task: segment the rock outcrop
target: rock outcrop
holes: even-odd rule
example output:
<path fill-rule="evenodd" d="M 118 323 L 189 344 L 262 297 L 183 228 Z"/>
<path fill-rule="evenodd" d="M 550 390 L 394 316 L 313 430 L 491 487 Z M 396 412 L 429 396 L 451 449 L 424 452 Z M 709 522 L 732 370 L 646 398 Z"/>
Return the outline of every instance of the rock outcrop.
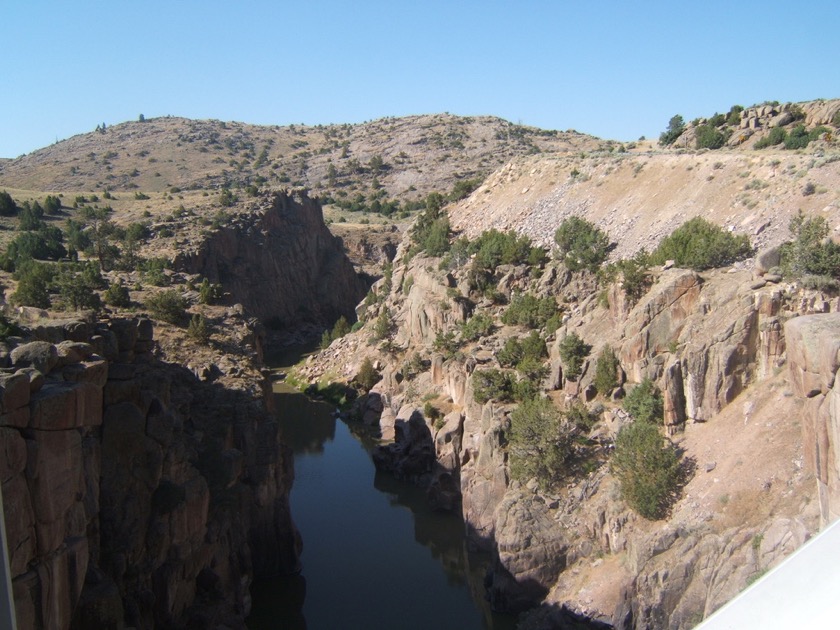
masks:
<path fill-rule="evenodd" d="M 254 575 L 296 570 L 300 542 L 289 513 L 288 496 L 293 475 L 290 454 L 278 441 L 276 424 L 260 402 L 246 393 L 199 381 L 190 371 L 155 359 L 152 322 L 146 318 L 39 328 L 42 339 L 19 344 L 1 357 L 8 366 L 0 377 L 0 472 L 16 610 L 19 628 L 182 627 L 189 624 L 241 627 L 250 607 L 249 585 Z"/>
<path fill-rule="evenodd" d="M 840 383 L 836 377 L 840 368 L 840 312 L 796 318 L 785 323 L 785 331 L 791 380 L 796 394 L 807 400 L 803 413 L 803 441 L 806 464 L 816 478 L 822 524 L 826 525 L 840 517 Z"/>
<path fill-rule="evenodd" d="M 202 243 L 198 250 L 179 254 L 174 266 L 187 272 L 201 274 L 212 282 L 222 284 L 233 302 L 242 304 L 250 314 L 275 328 L 290 328 L 304 324 L 329 326 L 342 315 L 354 320 L 353 307 L 364 297 L 367 288 L 345 255 L 341 242 L 330 233 L 323 221 L 321 206 L 301 191 L 278 193 L 262 200 L 260 207 L 213 231 Z"/>

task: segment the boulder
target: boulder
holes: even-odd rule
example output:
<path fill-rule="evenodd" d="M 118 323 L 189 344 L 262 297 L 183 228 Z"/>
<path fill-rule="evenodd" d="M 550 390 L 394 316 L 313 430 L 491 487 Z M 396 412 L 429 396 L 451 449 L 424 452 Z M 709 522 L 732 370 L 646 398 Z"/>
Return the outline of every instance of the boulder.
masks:
<path fill-rule="evenodd" d="M 509 490 L 496 508 L 494 529 L 497 549 L 497 561 L 494 565 L 492 581 L 488 589 L 490 600 L 494 610 L 520 612 L 540 602 L 566 565 L 567 544 L 562 529 L 557 527 L 544 502 L 523 490 Z"/>
<path fill-rule="evenodd" d="M 49 374 L 52 369 L 59 363 L 58 354 L 54 345 L 45 341 L 35 341 L 18 346 L 12 350 L 10 357 L 12 365 L 16 368 L 27 367 L 33 367 L 45 375 Z"/>

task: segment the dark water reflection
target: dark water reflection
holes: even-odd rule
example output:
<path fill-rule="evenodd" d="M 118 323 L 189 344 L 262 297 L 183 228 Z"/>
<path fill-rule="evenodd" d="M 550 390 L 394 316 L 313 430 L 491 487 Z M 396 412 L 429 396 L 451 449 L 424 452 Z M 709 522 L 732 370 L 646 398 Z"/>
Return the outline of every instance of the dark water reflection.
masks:
<path fill-rule="evenodd" d="M 484 557 L 469 553 L 464 542 L 464 525 L 460 517 L 431 511 L 421 489 L 375 471 L 368 451 L 343 422 L 337 422 L 329 405 L 311 402 L 302 395 L 286 390 L 276 395 L 284 439 L 295 451 L 295 483 L 291 497 L 292 512 L 304 541 L 302 575 L 294 578 L 263 581 L 252 587 L 253 605 L 248 624 L 253 630 L 272 628 L 320 630 L 325 629 L 422 629 L 433 628 L 510 630 L 516 626 L 511 617 L 492 614 L 483 596 Z"/>

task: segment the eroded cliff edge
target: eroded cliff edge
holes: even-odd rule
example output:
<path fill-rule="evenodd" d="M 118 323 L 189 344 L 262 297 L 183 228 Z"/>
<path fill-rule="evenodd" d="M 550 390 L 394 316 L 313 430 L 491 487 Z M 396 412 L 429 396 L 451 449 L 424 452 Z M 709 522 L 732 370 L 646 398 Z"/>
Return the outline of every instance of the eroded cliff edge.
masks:
<path fill-rule="evenodd" d="M 551 261 L 536 277 L 525 267 L 502 266 L 495 270 L 495 285 L 505 300 L 472 299 L 459 272 L 439 268 L 439 259 L 416 255 L 409 260 L 398 254 L 392 277 L 374 287 L 382 298 L 366 307 L 365 320 L 375 324 L 386 313 L 391 326 L 387 341 L 371 345 L 364 329 L 339 340 L 299 371 L 312 382 L 326 373 L 353 380 L 366 354 L 381 368 L 382 377 L 364 401 L 359 417 L 386 441 L 377 454 L 378 465 L 428 486 L 430 499 L 437 507 L 462 511 L 471 539 L 496 555 L 488 593 L 496 608 L 517 611 L 542 602 L 525 627 L 551 628 L 569 609 L 619 628 L 691 628 L 813 535 L 830 515 L 836 477 L 831 414 L 836 363 L 834 343 L 817 337 L 807 361 L 799 361 L 801 338 L 812 339 L 812 332 L 790 333 L 807 322 L 835 318 L 839 301 L 770 276 L 757 279 L 750 267 L 702 273 L 676 269 L 657 270 L 652 288 L 635 304 L 626 301 L 618 284 L 599 295 L 587 281 Z M 524 292 L 554 297 L 563 309 L 563 326 L 547 337 L 548 373 L 540 388 L 561 406 L 575 400 L 589 404 L 599 417 L 588 438 L 601 449 L 592 471 L 547 491 L 536 482 L 520 483 L 510 476 L 508 444 L 512 403 L 475 402 L 474 373 L 499 366 L 498 356 L 508 338 L 524 334 L 515 326 L 500 324 L 501 304 Z M 620 364 L 620 389 L 627 390 L 648 377 L 664 392 L 664 430 L 682 451 L 691 472 L 666 520 L 646 521 L 625 507 L 607 464 L 617 431 L 630 420 L 618 401 L 598 399 L 593 384 L 597 352 L 604 344 L 614 347 Z M 594 347 L 577 380 L 566 377 L 558 351 L 563 338 L 573 331 Z M 479 313 L 493 318 L 492 330 L 448 355 L 440 350 L 442 335 L 459 329 Z M 803 388 L 787 375 L 789 370 L 805 369 Z"/>
<path fill-rule="evenodd" d="M 280 442 L 269 383 L 260 368 L 266 331 L 254 314 L 286 331 L 308 325 L 317 329 L 343 314 L 350 315 L 366 288 L 343 253 L 341 241 L 326 231 L 319 205 L 302 194 L 282 192 L 258 197 L 250 208 L 240 209 L 177 257 L 172 280 L 186 286 L 186 301 L 211 319 L 218 334 L 208 346 L 189 341 L 182 327 L 131 316 L 49 323 L 49 313 L 31 310 L 27 337 L 11 337 L 0 349 L 0 467 L 15 601 L 20 628 L 187 627 L 242 627 L 250 609 L 250 585 L 255 576 L 270 576 L 296 571 L 301 542 L 289 512 L 288 498 L 293 478 L 291 452 Z M 226 305 L 200 306 L 189 282 L 198 282 L 196 272 L 222 285 Z"/>
<path fill-rule="evenodd" d="M 240 626 L 250 607 L 249 585 L 254 575 L 295 571 L 300 543 L 289 512 L 288 496 L 293 476 L 291 455 L 278 440 L 276 423 L 254 391 L 230 389 L 198 380 L 189 369 L 155 359 L 152 321 L 143 318 L 90 324 L 84 322 L 38 327 L 33 342 L 23 343 L 3 354 L 10 366 L 0 378 L 3 412 L 0 433 L 4 505 L 18 623 L 21 628 L 179 627 L 191 623 L 203 628 L 223 622 Z"/>
<path fill-rule="evenodd" d="M 342 315 L 352 320 L 354 306 L 365 296 L 367 285 L 356 273 L 344 252 L 341 240 L 333 236 L 324 223 L 320 204 L 309 198 L 304 191 L 285 192 L 269 194 L 257 202 L 255 206 L 209 234 L 197 248 L 183 252 L 176 258 L 175 267 L 208 278 L 212 282 L 221 284 L 230 295 L 232 302 L 242 304 L 249 313 L 275 328 L 285 329 L 307 324 L 322 328 L 331 325 Z"/>

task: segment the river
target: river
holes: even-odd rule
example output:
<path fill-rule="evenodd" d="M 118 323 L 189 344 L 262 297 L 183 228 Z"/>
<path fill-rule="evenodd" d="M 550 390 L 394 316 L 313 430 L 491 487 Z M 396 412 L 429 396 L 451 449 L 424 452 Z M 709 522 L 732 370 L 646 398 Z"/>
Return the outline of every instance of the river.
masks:
<path fill-rule="evenodd" d="M 274 390 L 283 437 L 295 453 L 295 480 L 290 500 L 293 517 L 303 538 L 302 574 L 292 578 L 259 581 L 252 586 L 253 607 L 247 624 L 251 630 L 413 629 L 510 630 L 516 627 L 514 617 L 492 613 L 483 596 L 483 579 L 488 557 L 468 551 L 461 517 L 430 511 L 422 490 L 376 471 L 367 446 L 353 435 L 345 423 L 336 419 L 331 405 L 312 401 L 281 383 Z"/>

